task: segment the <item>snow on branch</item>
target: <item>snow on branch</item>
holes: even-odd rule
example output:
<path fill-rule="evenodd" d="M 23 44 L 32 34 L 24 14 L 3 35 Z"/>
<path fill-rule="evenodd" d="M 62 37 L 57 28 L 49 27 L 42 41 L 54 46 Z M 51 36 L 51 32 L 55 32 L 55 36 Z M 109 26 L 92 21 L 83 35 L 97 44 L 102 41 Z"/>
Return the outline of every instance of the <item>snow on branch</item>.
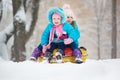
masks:
<path fill-rule="evenodd" d="M 12 35 L 14 30 L 13 23 L 12 23 L 7 27 L 5 28 L 4 32 L 8 35 Z"/>
<path fill-rule="evenodd" d="M 26 24 L 26 17 L 23 5 L 22 3 L 21 6 L 18 11 L 14 17 L 14 21 L 19 23 L 23 23 Z"/>

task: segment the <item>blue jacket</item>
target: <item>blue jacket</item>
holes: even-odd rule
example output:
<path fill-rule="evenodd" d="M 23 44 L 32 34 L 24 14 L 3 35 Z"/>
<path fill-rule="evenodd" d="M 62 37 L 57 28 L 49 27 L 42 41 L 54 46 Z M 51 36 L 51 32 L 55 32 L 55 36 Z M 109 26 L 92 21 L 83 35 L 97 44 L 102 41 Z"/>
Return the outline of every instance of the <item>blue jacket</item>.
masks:
<path fill-rule="evenodd" d="M 72 40 L 74 41 L 78 40 L 78 39 L 80 36 L 76 30 L 75 32 L 75 29 L 67 22 L 66 21 L 63 25 L 62 29 L 64 29 L 62 30 L 68 34 L 68 38 L 74 39 Z M 41 38 L 41 45 L 45 45 L 49 43 L 49 39 L 50 31 L 51 31 L 53 26 L 55 26 L 53 24 L 49 23 L 46 28 L 43 32 Z M 56 42 L 56 38 L 54 38 L 52 42 L 58 43 L 63 42 L 65 41 L 63 40 L 58 40 L 58 42 Z"/>
<path fill-rule="evenodd" d="M 80 30 L 79 32 L 78 26 L 76 22 L 77 21 L 74 21 L 76 25 L 74 29 L 77 35 L 77 37 L 76 41 L 74 41 L 77 46 L 78 46 L 79 43 L 78 40 L 80 37 Z"/>

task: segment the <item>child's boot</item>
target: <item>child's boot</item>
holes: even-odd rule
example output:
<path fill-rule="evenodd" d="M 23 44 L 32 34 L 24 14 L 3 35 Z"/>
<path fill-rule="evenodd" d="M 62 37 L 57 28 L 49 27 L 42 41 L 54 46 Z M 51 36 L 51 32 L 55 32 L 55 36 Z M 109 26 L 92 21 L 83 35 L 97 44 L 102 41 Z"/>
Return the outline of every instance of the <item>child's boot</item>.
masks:
<path fill-rule="evenodd" d="M 58 49 L 55 56 L 56 56 L 56 62 L 58 63 L 62 63 L 63 62 L 62 57 L 63 57 L 63 53 L 64 53 L 62 49 Z"/>
<path fill-rule="evenodd" d="M 79 49 L 75 49 L 73 53 L 76 59 L 75 58 L 75 63 L 78 63 L 79 64 L 84 62 L 81 60 L 82 55 Z"/>
<path fill-rule="evenodd" d="M 58 63 L 62 63 L 63 62 L 62 59 L 62 54 L 60 52 L 56 52 L 56 62 Z"/>
<path fill-rule="evenodd" d="M 32 54 L 32 58 L 31 56 L 30 60 L 35 61 L 36 61 L 39 56 L 41 51 L 40 52 L 39 48 L 35 48 Z"/>
<path fill-rule="evenodd" d="M 49 64 L 53 56 L 51 52 L 46 52 L 44 56 L 44 59 L 45 57 Z"/>

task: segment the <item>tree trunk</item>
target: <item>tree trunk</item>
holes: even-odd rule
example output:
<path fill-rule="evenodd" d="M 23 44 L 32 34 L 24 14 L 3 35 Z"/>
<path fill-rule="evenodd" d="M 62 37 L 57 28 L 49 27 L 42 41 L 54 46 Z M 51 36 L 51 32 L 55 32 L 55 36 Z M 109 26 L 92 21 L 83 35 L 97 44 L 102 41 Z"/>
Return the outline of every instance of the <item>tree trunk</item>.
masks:
<path fill-rule="evenodd" d="M 3 10 L 2 0 L 0 0 L 0 22 L 2 18 L 2 8 Z"/>
<path fill-rule="evenodd" d="M 25 55 L 22 55 L 23 53 L 22 52 L 24 48 L 23 45 L 22 39 L 25 39 L 23 38 L 25 31 L 24 33 L 25 27 L 25 26 L 24 22 L 20 23 L 17 19 L 16 21 L 15 18 L 14 19 L 13 23 L 14 27 L 14 33 L 15 31 L 14 36 L 14 44 L 12 48 L 13 48 L 12 51 L 13 49 L 12 53 L 13 51 L 12 55 L 12 59 L 15 59 L 13 60 L 18 62 L 20 59 L 19 58 L 21 53 L 21 56 L 24 58 L 21 60 L 25 60 Z M 14 17 L 15 17 L 16 14 L 20 7 L 22 3 L 22 0 L 12 0 L 13 4 L 13 13 Z"/>
<path fill-rule="evenodd" d="M 98 59 L 101 59 L 101 49 L 100 51 L 101 47 L 101 40 L 100 39 L 101 35 L 100 37 L 101 30 L 102 22 L 104 18 L 105 7 L 104 3 L 105 5 L 105 1 L 103 0 L 104 1 L 100 0 L 94 0 L 94 4 L 95 6 L 94 7 L 97 20 L 96 19 L 97 23 L 96 21 L 97 25 L 97 30 L 98 34 L 97 32 L 98 41 L 98 45 L 97 49 L 98 53 Z"/>
<path fill-rule="evenodd" d="M 112 58 L 117 58 L 117 52 L 116 52 L 117 50 L 116 46 L 117 46 L 116 42 L 117 44 L 117 39 L 116 41 L 117 37 L 117 31 L 116 18 L 116 1 L 118 0 L 112 0 L 112 56 L 111 54 Z"/>
<path fill-rule="evenodd" d="M 37 19 L 38 15 L 39 3 L 40 0 L 31 0 L 31 2 L 33 6 L 29 7 L 32 9 L 31 13 L 32 11 L 31 15 L 32 13 L 32 22 L 31 23 L 29 32 L 26 33 L 26 41 L 25 39 L 26 43 L 32 34 L 34 30 Z M 27 11 L 27 8 L 24 9 Z"/>
<path fill-rule="evenodd" d="M 20 61 L 24 61 L 26 58 L 25 54 L 22 54 L 26 51 L 25 46 L 25 45 L 28 40 L 32 34 L 37 20 L 37 16 L 39 5 L 39 0 L 28 0 L 29 1 L 28 5 L 31 4 L 33 5 L 28 7 L 31 8 L 32 11 L 31 12 L 32 16 L 32 20 L 30 28 L 30 29 L 27 33 L 25 29 L 26 25 L 24 21 L 20 22 L 19 20 L 16 20 L 15 16 L 17 12 L 21 6 L 22 4 L 25 10 L 24 10 L 26 13 L 27 9 L 26 4 L 27 0 L 11 0 L 13 1 L 13 7 L 14 21 L 14 29 L 15 33 L 14 38 L 14 46 L 10 49 L 12 49 L 12 60 L 17 61 L 17 62 Z M 19 19 L 21 16 L 18 16 Z"/>

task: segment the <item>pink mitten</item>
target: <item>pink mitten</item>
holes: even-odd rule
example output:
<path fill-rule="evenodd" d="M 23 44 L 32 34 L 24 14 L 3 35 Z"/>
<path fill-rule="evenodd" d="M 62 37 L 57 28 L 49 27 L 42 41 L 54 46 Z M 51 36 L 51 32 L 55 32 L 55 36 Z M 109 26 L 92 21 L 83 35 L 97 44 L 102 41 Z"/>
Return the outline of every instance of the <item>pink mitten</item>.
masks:
<path fill-rule="evenodd" d="M 48 44 L 47 47 L 47 49 L 50 49 L 50 44 Z"/>
<path fill-rule="evenodd" d="M 42 52 L 45 53 L 47 49 L 47 46 L 43 45 L 43 47 Z"/>
<path fill-rule="evenodd" d="M 68 39 L 64 39 L 64 44 L 68 45 L 66 44 L 70 44 L 74 41 L 70 38 L 66 38 Z"/>

